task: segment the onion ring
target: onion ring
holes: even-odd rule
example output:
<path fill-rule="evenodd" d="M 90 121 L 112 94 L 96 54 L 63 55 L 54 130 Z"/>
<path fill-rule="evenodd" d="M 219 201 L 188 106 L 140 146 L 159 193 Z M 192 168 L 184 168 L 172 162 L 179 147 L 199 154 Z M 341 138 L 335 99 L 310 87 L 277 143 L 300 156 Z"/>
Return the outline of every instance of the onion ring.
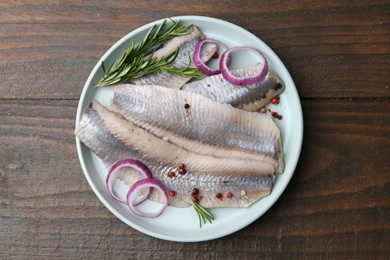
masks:
<path fill-rule="evenodd" d="M 193 56 L 193 61 L 195 66 L 203 73 L 208 76 L 210 76 L 215 75 L 220 73 L 220 69 L 212 69 L 208 66 L 207 66 L 203 60 L 202 60 L 200 55 L 203 44 L 208 42 L 210 43 L 214 43 L 218 45 L 222 46 L 226 49 L 227 49 L 225 45 L 221 42 L 217 40 L 209 38 L 204 38 L 206 39 L 202 39 L 197 42 Z"/>
<path fill-rule="evenodd" d="M 263 80 L 268 72 L 268 63 L 266 59 L 261 52 L 254 48 L 249 47 L 245 46 L 238 46 L 231 48 L 224 52 L 220 60 L 220 69 L 221 73 L 226 80 L 232 84 L 235 85 L 241 86 L 253 84 L 260 82 Z M 230 57 L 231 53 L 237 51 L 241 50 L 249 51 L 256 54 L 261 60 L 261 64 L 263 64 L 262 68 L 258 74 L 253 76 L 243 78 L 237 77 L 232 74 L 229 69 Z"/>
<path fill-rule="evenodd" d="M 141 162 L 137 160 L 131 159 L 125 159 L 117 162 L 113 164 L 110 168 L 106 178 L 106 184 L 109 194 L 116 200 L 120 202 L 125 203 L 125 202 L 114 194 L 113 190 L 113 186 L 114 180 L 117 178 L 114 178 L 117 171 L 122 168 L 127 167 L 133 168 L 142 174 L 144 178 L 148 178 L 153 179 L 153 176 L 149 169 Z M 137 201 L 135 205 L 138 205 L 147 199 L 148 199 L 154 188 L 150 188 L 146 196 L 142 197 L 139 201 Z"/>
<path fill-rule="evenodd" d="M 139 180 L 135 183 L 132 185 L 127 194 L 126 198 L 127 198 L 126 202 L 130 210 L 136 215 L 142 217 L 154 218 L 159 216 L 168 205 L 168 194 L 164 186 L 158 181 L 154 179 L 149 178 L 145 178 L 140 180 Z M 163 197 L 164 201 L 163 202 L 163 206 L 156 212 L 150 213 L 142 212 L 135 208 L 136 205 L 133 203 L 133 199 L 136 195 L 136 193 L 146 187 L 152 188 L 160 192 L 164 195 Z"/>

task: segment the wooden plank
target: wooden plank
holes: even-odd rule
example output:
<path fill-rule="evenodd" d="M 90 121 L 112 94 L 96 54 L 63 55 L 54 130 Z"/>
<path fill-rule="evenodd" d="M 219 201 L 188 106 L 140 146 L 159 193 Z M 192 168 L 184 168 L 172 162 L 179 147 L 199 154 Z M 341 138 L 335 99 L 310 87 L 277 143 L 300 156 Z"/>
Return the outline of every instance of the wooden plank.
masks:
<path fill-rule="evenodd" d="M 126 23 L 133 20 L 143 23 L 176 15 L 191 14 L 199 14 L 212 17 L 219 16 L 227 20 L 244 21 L 250 19 L 257 21 L 261 19 L 267 19 L 267 23 L 257 25 L 257 26 L 288 27 L 305 24 L 305 19 L 312 25 L 324 24 L 328 25 L 349 24 L 362 24 L 362 19 L 367 23 L 375 23 L 380 19 L 384 20 L 388 19 L 387 11 L 389 6 L 388 2 L 381 0 L 366 2 L 342 2 L 335 0 L 329 1 L 303 2 L 291 3 L 287 1 L 272 2 L 268 1 L 214 1 L 212 6 L 210 1 L 189 2 L 171 1 L 162 4 L 159 0 L 146 1 L 131 3 L 127 1 L 116 1 L 114 6 L 111 2 L 102 2 L 97 0 L 84 2 L 78 1 L 67 1 L 39 0 L 31 2 L 5 0 L 0 3 L 0 23 L 64 23 L 68 22 L 79 23 Z M 372 17 L 372 13 L 380 15 Z"/>
<path fill-rule="evenodd" d="M 305 124 L 304 143 L 299 165 L 287 190 L 273 207 L 262 217 L 254 223 L 231 236 L 208 242 L 182 244 L 155 239 L 132 229 L 113 216 L 98 200 L 89 187 L 83 175 L 77 158 L 73 136 L 76 100 L 1 100 L 0 105 L 0 225 L 0 258 L 13 258 L 49 259 L 56 257 L 79 258 L 217 258 L 254 258 L 259 257 L 304 258 L 350 258 L 364 257 L 385 258 L 390 255 L 388 234 L 390 227 L 389 217 L 390 212 L 389 189 L 390 183 L 388 155 L 390 122 L 390 105 L 387 101 L 313 100 L 303 101 Z"/>
<path fill-rule="evenodd" d="M 115 7 L 108 3 L 102 3 L 70 1 L 59 3 L 55 1 L 38 1 L 27 4 L 16 1 L 3 1 L 0 6 L 0 97 L 10 99 L 14 98 L 77 99 L 91 70 L 106 50 L 124 35 L 138 27 L 154 20 L 172 15 L 176 10 L 189 10 L 234 22 L 257 35 L 277 53 L 286 65 L 295 81 L 302 98 L 340 98 L 389 97 L 388 73 L 390 69 L 390 23 L 387 11 L 390 7 L 386 1 L 353 4 L 336 1 L 328 1 L 324 3 L 301 3 L 280 9 L 280 3 L 261 3 L 256 1 L 239 9 L 240 13 L 226 12 L 240 4 L 229 3 L 218 4 L 210 11 L 202 5 L 181 5 L 179 9 L 174 1 L 162 6 L 159 1 L 139 2 L 136 9 L 124 2 L 119 2 Z M 149 10 L 161 10 L 157 14 Z"/>
<path fill-rule="evenodd" d="M 89 74 L 99 59 L 109 47 L 128 32 L 117 30 L 112 26 L 80 25 L 70 24 L 61 25 L 41 24 L 35 25 L 9 24 L 0 27 L 0 67 L 1 71 L 0 78 L 0 97 L 10 99 L 16 98 L 20 99 L 35 98 L 58 99 L 78 99 Z M 117 34 L 111 33 L 117 31 Z"/>

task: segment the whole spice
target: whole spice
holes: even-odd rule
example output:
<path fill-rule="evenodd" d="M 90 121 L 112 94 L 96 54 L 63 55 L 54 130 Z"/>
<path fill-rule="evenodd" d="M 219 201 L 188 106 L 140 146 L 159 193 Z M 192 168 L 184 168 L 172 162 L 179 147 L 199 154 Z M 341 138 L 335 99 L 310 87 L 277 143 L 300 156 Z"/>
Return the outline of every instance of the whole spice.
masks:
<path fill-rule="evenodd" d="M 223 200 L 223 195 L 221 193 L 217 193 L 216 196 L 216 198 L 220 199 L 218 200 Z"/>
<path fill-rule="evenodd" d="M 267 110 L 271 113 L 271 116 L 276 119 L 281 120 L 283 118 L 282 115 L 278 114 L 277 112 L 273 111 L 270 109 Z"/>
<path fill-rule="evenodd" d="M 178 168 L 178 173 L 182 175 L 186 173 L 187 172 L 185 168 Z"/>
<path fill-rule="evenodd" d="M 199 190 L 198 188 L 194 188 L 191 195 L 193 200 L 195 203 L 199 203 L 199 199 L 198 194 L 199 196 Z"/>
<path fill-rule="evenodd" d="M 172 190 L 171 190 L 168 192 L 169 196 L 174 197 L 176 194 L 176 192 Z"/>
<path fill-rule="evenodd" d="M 228 192 L 226 195 L 227 198 L 232 198 L 233 197 L 233 193 L 232 192 Z"/>
<path fill-rule="evenodd" d="M 271 103 L 275 105 L 279 104 L 279 97 L 277 97 L 279 96 L 275 97 L 271 99 Z"/>
<path fill-rule="evenodd" d="M 186 173 L 187 172 L 184 164 L 182 163 L 180 164 L 179 165 L 179 166 L 177 170 L 178 170 L 178 173 L 182 175 Z"/>
<path fill-rule="evenodd" d="M 282 119 L 282 115 L 281 115 L 276 112 L 273 112 L 271 113 L 272 117 L 273 117 L 280 120 Z"/>
<path fill-rule="evenodd" d="M 191 195 L 193 200 L 195 203 L 199 203 L 199 197 L 198 199 L 197 195 L 193 194 Z"/>
<path fill-rule="evenodd" d="M 167 176 L 171 178 L 175 176 L 175 173 L 173 171 L 170 171 L 170 173 L 169 171 L 167 175 L 169 175 Z"/>

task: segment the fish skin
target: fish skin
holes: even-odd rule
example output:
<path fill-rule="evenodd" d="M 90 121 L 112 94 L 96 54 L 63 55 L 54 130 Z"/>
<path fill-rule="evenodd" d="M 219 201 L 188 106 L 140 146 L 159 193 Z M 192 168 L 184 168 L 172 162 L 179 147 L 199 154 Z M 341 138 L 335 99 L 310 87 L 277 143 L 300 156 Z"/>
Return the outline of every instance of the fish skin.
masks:
<path fill-rule="evenodd" d="M 178 68 L 195 67 L 192 60 L 193 55 L 197 41 L 201 37 L 201 33 L 197 27 L 193 26 L 189 34 L 182 36 L 175 37 L 168 42 L 165 46 L 158 50 L 153 55 L 154 58 L 160 59 L 169 55 L 179 48 L 178 54 L 172 65 L 173 67 Z M 191 79 L 190 77 L 183 77 L 171 74 L 162 71 L 158 71 L 138 78 L 136 78 L 129 81 L 134 84 L 145 85 L 158 85 L 177 89 L 181 87 Z M 217 45 L 212 43 L 208 43 L 203 45 L 200 55 L 201 59 L 206 63 L 213 55 L 217 49 Z"/>
<path fill-rule="evenodd" d="M 247 111 L 256 111 L 268 104 L 272 98 L 280 94 L 284 90 L 284 85 L 274 72 L 269 71 L 261 82 L 244 86 L 237 86 L 230 83 L 220 74 L 208 77 L 185 84 L 181 89 L 187 91 L 199 94 L 212 99 L 218 102 L 230 104 L 234 107 L 240 108 Z M 262 67 L 263 66 L 259 63 L 256 65 L 233 71 L 232 74 L 240 78 L 257 75 Z"/>
<path fill-rule="evenodd" d="M 163 158 L 159 158 L 143 152 L 144 146 L 136 147 L 132 145 L 129 139 L 135 139 L 140 136 L 131 129 L 131 124 L 119 115 L 105 108 L 96 101 L 93 101 L 86 109 L 75 131 L 75 135 L 94 153 L 109 167 L 117 161 L 128 158 L 131 158 L 142 161 L 151 171 L 156 179 L 163 183 L 167 190 L 175 190 L 177 196 L 169 198 L 169 204 L 174 207 L 186 207 L 190 206 L 191 200 L 191 194 L 194 188 L 198 188 L 202 197 L 200 204 L 205 207 L 247 207 L 256 201 L 270 193 L 273 183 L 273 174 L 261 175 L 243 173 L 237 174 L 233 172 L 229 174 L 223 174 L 212 172 L 193 171 L 188 163 L 188 172 L 183 175 L 176 174 L 174 178 L 168 177 L 166 173 L 177 169 L 177 163 L 172 163 Z M 127 185 L 131 186 L 136 179 L 132 170 L 126 173 L 122 172 L 120 177 Z M 217 193 L 225 194 L 232 191 L 234 195 L 232 199 L 219 199 L 215 197 Z M 160 202 L 159 193 L 153 192 L 151 199 Z M 138 142 L 146 146 L 150 146 L 148 138 Z"/>
<path fill-rule="evenodd" d="M 280 131 L 270 116 L 262 113 L 247 112 L 233 107 L 227 104 L 222 104 L 197 94 L 158 86 L 144 86 L 123 84 L 115 87 L 114 94 L 112 101 L 112 109 L 130 120 L 139 118 L 138 119 L 148 124 L 173 132 L 188 139 L 201 141 L 208 144 L 257 153 L 267 155 L 279 161 L 283 158 L 283 150 L 281 144 Z M 184 108 L 187 103 L 190 109 Z"/>

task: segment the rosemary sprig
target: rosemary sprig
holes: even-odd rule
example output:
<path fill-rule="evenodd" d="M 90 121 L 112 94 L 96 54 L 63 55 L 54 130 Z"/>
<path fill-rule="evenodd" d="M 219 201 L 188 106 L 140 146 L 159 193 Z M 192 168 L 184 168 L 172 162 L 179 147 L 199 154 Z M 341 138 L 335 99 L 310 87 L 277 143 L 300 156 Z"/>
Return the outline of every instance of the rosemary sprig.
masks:
<path fill-rule="evenodd" d="M 189 59 L 188 59 L 190 62 L 187 67 L 183 68 L 180 67 L 178 68 L 171 66 L 164 66 L 160 68 L 163 71 L 167 73 L 176 75 L 184 77 L 200 78 L 203 77 L 203 74 L 199 69 L 195 68 L 190 68 L 191 63 L 191 59 L 189 56 Z M 176 53 L 176 57 L 177 56 L 178 50 Z M 175 56 L 174 60 L 176 58 Z M 187 55 L 190 56 L 189 54 Z"/>
<path fill-rule="evenodd" d="M 155 25 L 150 28 L 143 40 L 139 44 L 135 45 L 134 40 L 132 39 L 130 48 L 127 49 L 125 53 L 114 62 L 111 65 L 107 70 L 103 61 L 102 65 L 103 75 L 97 86 L 102 87 L 108 86 L 128 81 L 132 78 L 140 77 L 160 70 L 177 75 L 188 77 L 199 77 L 202 75 L 198 69 L 189 67 L 185 68 L 175 68 L 171 65 L 177 56 L 179 50 L 161 59 L 154 58 L 153 54 L 161 45 L 161 44 L 174 37 L 188 34 L 191 26 L 180 26 L 180 21 L 176 22 L 171 20 L 172 24 L 164 30 L 167 20 L 165 20 L 159 25 Z"/>
<path fill-rule="evenodd" d="M 202 206 L 200 204 L 193 201 L 192 200 L 192 205 L 196 212 L 198 214 L 200 227 L 202 226 L 202 221 L 203 219 L 203 223 L 206 224 L 206 219 L 210 224 L 215 219 L 213 215 L 210 213 Z"/>

